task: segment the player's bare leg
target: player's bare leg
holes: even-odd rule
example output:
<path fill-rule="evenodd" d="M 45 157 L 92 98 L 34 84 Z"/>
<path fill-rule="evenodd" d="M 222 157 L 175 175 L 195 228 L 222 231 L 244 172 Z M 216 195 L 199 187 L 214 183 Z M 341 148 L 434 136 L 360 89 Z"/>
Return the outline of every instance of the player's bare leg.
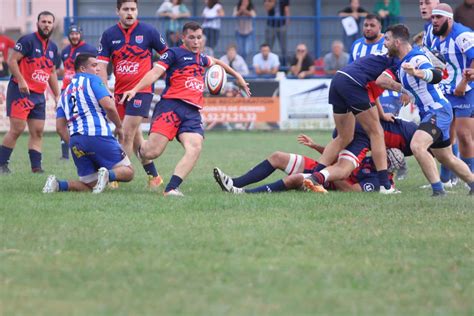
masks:
<path fill-rule="evenodd" d="M 338 155 L 340 151 L 350 144 L 353 139 L 354 135 L 355 123 L 355 116 L 351 113 L 347 113 L 343 114 L 334 114 L 335 125 L 338 134 L 336 138 L 335 138 L 329 142 L 319 160 L 320 164 L 327 166 L 331 164 L 336 160 Z"/>
<path fill-rule="evenodd" d="M 474 168 L 473 163 L 474 165 L 474 118 L 469 117 L 457 117 L 454 123 L 459 145 L 459 151 L 461 158 L 469 167 L 472 173 Z"/>
<path fill-rule="evenodd" d="M 42 146 L 43 134 L 45 122 L 44 120 L 30 119 L 27 121 L 29 132 L 29 137 L 28 146 L 31 165 L 31 168 L 34 173 L 42 173 L 43 171 L 41 165 L 42 156 L 41 151 Z"/>
<path fill-rule="evenodd" d="M 426 178 L 432 186 L 434 196 L 435 195 L 441 195 L 445 194 L 440 179 L 436 163 L 432 155 L 428 152 L 428 148 L 433 144 L 433 137 L 426 132 L 421 130 L 417 130 L 414 135 L 411 142 L 410 146 L 414 156 L 423 172 Z"/>
<path fill-rule="evenodd" d="M 142 116 L 137 116 L 125 115 L 123 122 L 124 138 L 122 146 L 129 157 L 133 154 L 140 148 L 144 140 L 140 127 L 143 120 Z M 148 187 L 151 189 L 156 189 L 164 182 L 157 172 L 153 161 L 146 159 L 141 159 L 144 157 L 138 157 L 141 161 L 143 167 L 148 176 Z"/>
<path fill-rule="evenodd" d="M 453 155 L 451 146 L 437 149 L 432 148 L 431 150 L 436 158 L 439 162 L 445 165 L 460 178 L 465 182 L 470 185 L 471 189 L 474 181 L 474 175 L 471 171 L 469 167 L 460 159 Z"/>
<path fill-rule="evenodd" d="M 151 133 L 146 141 L 143 141 L 139 154 L 144 159 L 152 160 L 158 158 L 164 151 L 166 147 L 170 140 L 165 136 L 159 133 Z"/>
<path fill-rule="evenodd" d="M 182 133 L 179 135 L 179 139 L 185 151 L 184 155 L 178 163 L 175 168 L 174 174 L 178 176 L 183 179 L 191 172 L 199 158 L 202 148 L 203 138 L 201 134 L 195 133 Z"/>
<path fill-rule="evenodd" d="M 339 159 L 337 163 L 328 167 L 325 169 L 328 175 L 325 179 L 325 181 L 331 181 L 342 180 L 348 178 L 351 174 L 351 173 L 356 167 L 352 161 L 345 159 Z"/>

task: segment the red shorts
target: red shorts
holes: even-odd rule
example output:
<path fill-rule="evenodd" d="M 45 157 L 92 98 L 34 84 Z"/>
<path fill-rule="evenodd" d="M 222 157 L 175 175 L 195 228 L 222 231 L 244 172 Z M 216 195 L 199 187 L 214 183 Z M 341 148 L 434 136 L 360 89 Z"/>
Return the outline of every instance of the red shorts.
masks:
<path fill-rule="evenodd" d="M 20 92 L 17 84 L 10 80 L 7 91 L 7 116 L 13 118 L 24 120 L 33 119 L 45 120 L 45 109 L 46 103 L 44 94 L 41 94 L 30 91 L 29 95 Z"/>

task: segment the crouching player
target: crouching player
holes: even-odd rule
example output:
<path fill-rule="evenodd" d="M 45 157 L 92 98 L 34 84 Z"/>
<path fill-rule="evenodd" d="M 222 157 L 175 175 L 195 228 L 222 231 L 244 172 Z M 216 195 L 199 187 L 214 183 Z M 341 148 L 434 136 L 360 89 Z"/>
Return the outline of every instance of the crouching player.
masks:
<path fill-rule="evenodd" d="M 120 181 L 127 182 L 133 180 L 134 172 L 129 159 L 118 142 L 113 136 L 112 131 L 107 119 L 115 123 L 115 132 L 120 140 L 123 135 L 121 121 L 116 110 L 114 101 L 105 86 L 97 75 L 98 71 L 98 64 L 94 55 L 85 53 L 77 56 L 74 63 L 76 74 L 61 95 L 57 110 L 57 129 L 61 137 L 69 142 L 79 177 L 79 181 L 73 180 L 58 180 L 54 174 L 49 176 L 43 189 L 43 193 L 50 193 L 60 191 L 91 191 L 95 193 L 102 193 L 109 181 Z"/>

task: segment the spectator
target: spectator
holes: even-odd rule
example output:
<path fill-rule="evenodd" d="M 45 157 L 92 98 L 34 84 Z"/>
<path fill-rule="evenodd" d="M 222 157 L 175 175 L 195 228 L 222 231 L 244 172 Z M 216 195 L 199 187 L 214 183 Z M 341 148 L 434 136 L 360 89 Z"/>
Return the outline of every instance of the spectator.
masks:
<path fill-rule="evenodd" d="M 290 14 L 289 0 L 264 0 L 264 7 L 268 14 L 267 25 L 265 31 L 265 40 L 269 45 L 272 50 L 274 45 L 276 37 L 278 39 L 281 50 L 282 65 L 286 65 L 287 49 L 287 24 Z"/>
<path fill-rule="evenodd" d="M 169 47 L 180 46 L 180 32 L 183 26 L 182 19 L 185 18 L 190 17 L 191 14 L 185 4 L 182 3 L 182 0 L 173 0 L 170 2 L 165 1 L 160 7 L 157 12 L 158 16 L 167 18 L 166 25 L 166 35 L 167 43 Z"/>
<path fill-rule="evenodd" d="M 464 0 L 464 2 L 458 6 L 455 10 L 454 15 L 454 19 L 455 21 L 464 25 L 474 30 L 474 0 Z"/>
<path fill-rule="evenodd" d="M 352 16 L 355 20 L 358 26 L 358 29 L 360 30 L 360 25 L 361 17 L 365 17 L 368 13 L 367 11 L 360 6 L 360 4 L 359 0 L 350 0 L 350 5 L 340 11 L 339 11 L 338 15 L 341 17 L 345 17 Z M 359 31 L 355 34 L 348 37 L 345 33 L 344 36 L 344 43 L 345 47 L 351 47 L 353 42 L 360 36 L 360 31 Z"/>
<path fill-rule="evenodd" d="M 374 8 L 374 12 L 379 15 L 382 21 L 382 32 L 385 32 L 388 26 L 394 24 L 398 23 L 398 17 L 400 14 L 400 4 L 399 0 L 378 0 Z"/>
<path fill-rule="evenodd" d="M 306 45 L 302 43 L 297 45 L 295 54 L 291 60 L 291 66 L 290 71 L 292 75 L 296 76 L 301 79 L 308 77 L 313 75 L 314 71 L 314 65 L 313 58 L 309 55 L 308 50 Z"/>
<path fill-rule="evenodd" d="M 214 57 L 214 50 L 208 46 L 206 46 L 207 42 L 207 37 L 204 35 L 203 35 L 201 43 L 200 52 L 204 54 L 209 56 Z"/>
<path fill-rule="evenodd" d="M 260 53 L 256 54 L 253 58 L 253 66 L 257 75 L 276 75 L 279 69 L 280 64 L 279 59 L 277 55 L 271 52 L 270 46 L 265 43 L 260 46 Z"/>
<path fill-rule="evenodd" d="M 237 46 L 233 44 L 231 44 L 227 49 L 226 55 L 224 55 L 219 59 L 228 65 L 239 73 L 243 76 L 245 76 L 249 74 L 249 70 L 247 65 L 243 57 L 237 54 Z"/>
<path fill-rule="evenodd" d="M 247 57 L 254 48 L 255 37 L 253 29 L 253 18 L 257 15 L 251 0 L 239 0 L 239 1 L 236 7 L 234 7 L 233 16 L 238 18 L 236 33 L 237 46 L 242 50 L 242 56 L 245 60 Z"/>
<path fill-rule="evenodd" d="M 9 71 L 7 62 L 4 57 L 2 51 L 0 51 L 0 78 L 9 76 Z"/>
<path fill-rule="evenodd" d="M 0 34 L 0 52 L 2 52 L 5 60 L 8 61 L 9 51 L 9 49 L 13 49 L 15 47 L 15 43 L 12 39 L 5 35 Z"/>
<path fill-rule="evenodd" d="M 344 51 L 344 46 L 342 42 L 338 40 L 332 42 L 331 52 L 325 55 L 324 60 L 324 69 L 326 74 L 333 75 L 347 64 L 349 60 L 349 54 Z"/>
<path fill-rule="evenodd" d="M 202 25 L 204 34 L 207 38 L 208 46 L 213 49 L 217 46 L 221 25 L 221 19 L 219 18 L 225 15 L 224 9 L 218 0 L 205 0 L 206 5 L 203 11 L 202 15 L 205 19 Z"/>

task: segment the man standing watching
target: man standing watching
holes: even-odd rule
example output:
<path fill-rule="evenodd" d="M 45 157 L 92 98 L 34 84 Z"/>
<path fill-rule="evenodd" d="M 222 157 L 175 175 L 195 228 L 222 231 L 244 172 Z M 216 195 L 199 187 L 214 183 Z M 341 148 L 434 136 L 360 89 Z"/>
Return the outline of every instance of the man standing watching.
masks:
<path fill-rule="evenodd" d="M 452 8 L 448 5 L 442 3 L 433 9 L 432 14 L 433 34 L 436 36 L 433 42 L 433 47 L 443 55 L 447 62 L 447 70 L 448 76 L 441 81 L 441 87 L 448 100 L 452 106 L 454 114 L 454 125 L 459 145 L 459 150 L 461 158 L 470 168 L 471 172 L 474 172 L 474 83 L 467 80 L 463 73 L 466 68 L 474 68 L 474 33 L 468 28 L 461 24 L 454 22 L 453 17 Z"/>
<path fill-rule="evenodd" d="M 75 74 L 74 61 L 77 56 L 82 53 L 89 53 L 95 56 L 97 55 L 97 49 L 93 46 L 85 42 L 82 38 L 82 31 L 80 27 L 76 25 L 70 25 L 68 32 L 68 39 L 70 44 L 63 49 L 61 53 L 61 59 L 63 63 L 63 69 L 58 69 L 58 75 L 63 77 L 62 91 L 68 86 Z M 63 140 L 61 140 L 61 150 L 62 154 L 61 158 L 65 159 L 69 159 L 69 145 Z"/>
<path fill-rule="evenodd" d="M 148 117 L 153 96 L 152 91 L 153 85 L 146 86 L 138 92 L 135 97 L 124 103 L 119 102 L 124 92 L 133 88 L 152 67 L 152 49 L 162 55 L 168 48 L 164 40 L 158 31 L 153 26 L 137 21 L 138 12 L 137 0 L 117 0 L 117 14 L 119 18 L 119 22 L 105 31 L 102 35 L 99 48 L 99 75 L 105 84 L 107 80 L 107 64 L 111 61 L 116 81 L 114 90 L 116 107 L 123 122 L 124 138 L 122 142 L 123 148 L 129 157 L 137 151 L 143 141 L 143 136 L 140 128 L 143 118 Z M 153 162 L 149 160 L 142 161 L 143 167 L 148 176 L 148 186 L 152 189 L 159 187 L 163 181 L 159 175 Z"/>
<path fill-rule="evenodd" d="M 41 152 L 43 131 L 45 122 L 45 109 L 46 103 L 44 93 L 49 83 L 49 85 L 56 99 L 59 97 L 60 92 L 54 62 L 57 58 L 57 46 L 49 40 L 54 28 L 55 17 L 50 11 L 43 11 L 38 15 L 37 24 L 37 32 L 21 37 L 16 44 L 8 63 L 12 76 L 9 83 L 7 93 L 7 115 L 10 120 L 10 128 L 3 140 L 0 150 L 0 174 L 10 173 L 8 166 L 9 160 L 17 140 L 28 125 L 29 134 L 28 149 L 32 173 L 43 173 L 41 164 L 42 156 Z"/>

